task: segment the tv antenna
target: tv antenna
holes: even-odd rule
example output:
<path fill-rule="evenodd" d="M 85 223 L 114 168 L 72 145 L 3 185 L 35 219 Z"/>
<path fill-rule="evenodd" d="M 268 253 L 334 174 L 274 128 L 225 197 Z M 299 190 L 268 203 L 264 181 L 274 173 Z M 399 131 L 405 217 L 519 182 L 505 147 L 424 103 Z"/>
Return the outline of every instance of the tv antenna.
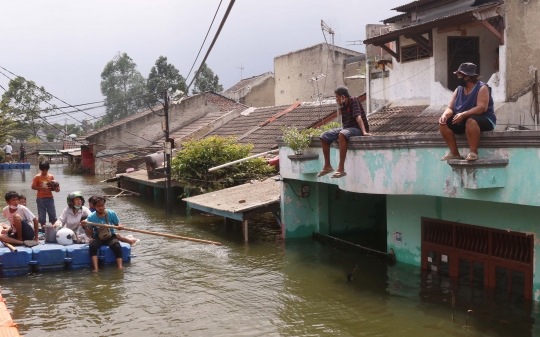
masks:
<path fill-rule="evenodd" d="M 240 80 L 244 79 L 243 78 L 243 72 L 244 68 L 242 64 L 242 62 L 240 66 L 241 67 L 237 67 L 235 68 L 240 69 L 240 76 L 241 74 L 240 78 L 241 76 Z"/>
<path fill-rule="evenodd" d="M 323 35 L 324 38 L 328 48 L 330 49 L 330 46 L 328 44 L 325 33 L 328 33 L 331 37 L 331 44 L 332 64 L 332 69 L 334 81 L 334 88 L 337 87 L 337 76 L 336 72 L 335 51 L 335 33 L 334 29 L 323 20 L 321 18 L 321 28 Z M 324 84 L 323 91 L 324 92 L 326 92 L 326 79 Z M 328 67 L 326 71 L 327 73 L 328 71 Z"/>

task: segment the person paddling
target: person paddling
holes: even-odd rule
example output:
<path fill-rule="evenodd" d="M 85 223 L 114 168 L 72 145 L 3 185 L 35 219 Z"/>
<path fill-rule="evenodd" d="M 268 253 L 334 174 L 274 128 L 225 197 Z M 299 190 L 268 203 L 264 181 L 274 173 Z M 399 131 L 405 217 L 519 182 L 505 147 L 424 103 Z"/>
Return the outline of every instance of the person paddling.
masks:
<path fill-rule="evenodd" d="M 106 245 L 112 250 L 115 255 L 117 263 L 119 269 L 123 270 L 122 249 L 114 229 L 111 228 L 99 227 L 87 224 L 87 222 L 91 222 L 101 224 L 107 224 L 118 227 L 118 229 L 123 229 L 124 227 L 120 222 L 115 212 L 105 208 L 106 198 L 98 196 L 94 199 L 96 211 L 90 215 L 87 219 L 81 222 L 81 226 L 85 229 L 88 236 L 92 238 L 92 241 L 89 246 L 90 254 L 93 266 L 94 267 L 93 271 L 98 273 L 98 258 L 97 254 L 100 247 Z"/>

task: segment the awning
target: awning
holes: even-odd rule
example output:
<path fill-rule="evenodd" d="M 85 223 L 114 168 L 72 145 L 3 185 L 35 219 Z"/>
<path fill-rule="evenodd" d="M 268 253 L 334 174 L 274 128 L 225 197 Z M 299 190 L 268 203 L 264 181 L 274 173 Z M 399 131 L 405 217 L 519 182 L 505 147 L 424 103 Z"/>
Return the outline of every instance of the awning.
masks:
<path fill-rule="evenodd" d="M 276 181 L 276 178 L 268 178 L 263 181 L 257 181 L 229 188 L 196 196 L 183 199 L 191 207 L 202 211 L 208 213 L 236 220 L 243 221 L 244 238 L 247 243 L 247 220 L 261 214 L 278 211 L 280 208 L 280 181 Z"/>

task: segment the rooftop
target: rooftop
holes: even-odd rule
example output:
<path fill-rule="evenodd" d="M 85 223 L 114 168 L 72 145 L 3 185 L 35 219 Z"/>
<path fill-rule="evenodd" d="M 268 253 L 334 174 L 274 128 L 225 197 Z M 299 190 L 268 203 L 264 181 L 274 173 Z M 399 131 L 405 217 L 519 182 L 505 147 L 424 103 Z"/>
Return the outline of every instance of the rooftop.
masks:
<path fill-rule="evenodd" d="M 230 88 L 224 91 L 223 93 L 231 92 L 235 92 L 247 86 L 251 83 L 261 78 L 269 75 L 273 75 L 273 73 L 271 72 L 267 72 L 262 74 L 243 79 L 234 85 Z"/>

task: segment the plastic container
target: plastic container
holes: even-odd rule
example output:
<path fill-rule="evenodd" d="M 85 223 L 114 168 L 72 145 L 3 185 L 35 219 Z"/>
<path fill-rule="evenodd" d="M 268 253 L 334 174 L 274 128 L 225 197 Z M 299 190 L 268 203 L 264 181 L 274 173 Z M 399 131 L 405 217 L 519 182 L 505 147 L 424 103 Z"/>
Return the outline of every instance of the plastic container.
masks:
<path fill-rule="evenodd" d="M 64 246 L 57 244 L 48 244 L 44 244 L 32 247 L 34 264 L 35 264 L 34 271 L 39 272 L 54 270 L 60 270 L 64 269 L 66 261 L 67 254 L 66 253 L 66 249 Z"/>
<path fill-rule="evenodd" d="M 30 262 L 32 261 L 33 253 L 31 248 L 21 246 L 17 246 L 17 252 L 12 252 L 9 248 L 5 247 L 0 248 L 0 258 L 1 268 L 0 268 L 2 276 L 11 276 L 24 275 L 29 273 L 31 269 Z"/>
<path fill-rule="evenodd" d="M 22 169 L 23 167 L 21 163 L 15 163 L 15 169 Z"/>
<path fill-rule="evenodd" d="M 4 170 L 8 170 L 9 168 L 9 164 L 7 163 L 4 163 L 0 164 L 1 169 Z"/>
<path fill-rule="evenodd" d="M 15 163 L 10 163 L 9 166 L 10 169 L 16 169 L 17 168 L 17 164 Z"/>
<path fill-rule="evenodd" d="M 89 244 L 74 244 L 65 247 L 67 252 L 67 255 L 69 263 L 67 265 L 69 269 L 78 269 L 92 266 L 89 250 Z"/>
<path fill-rule="evenodd" d="M 30 169 L 30 163 L 22 163 L 23 167 L 21 168 L 26 169 Z"/>
<path fill-rule="evenodd" d="M 50 243 L 56 243 L 56 230 L 52 225 L 48 224 L 44 225 L 46 226 L 43 226 L 45 233 L 45 242 Z"/>
<path fill-rule="evenodd" d="M 98 252 L 98 257 L 102 262 L 105 265 L 116 265 L 116 258 L 112 250 L 107 246 L 101 246 Z M 122 258 L 123 262 L 130 262 L 131 258 L 131 247 L 128 243 L 120 242 L 122 249 Z"/>

